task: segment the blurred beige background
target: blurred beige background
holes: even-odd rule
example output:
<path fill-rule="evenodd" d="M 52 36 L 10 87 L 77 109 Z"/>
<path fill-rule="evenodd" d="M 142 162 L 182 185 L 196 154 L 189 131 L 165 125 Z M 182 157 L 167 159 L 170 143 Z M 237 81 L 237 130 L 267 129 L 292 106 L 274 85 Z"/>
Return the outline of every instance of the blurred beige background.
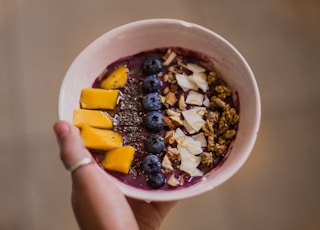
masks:
<path fill-rule="evenodd" d="M 312 230 L 320 229 L 320 154 L 316 144 L 319 143 L 320 93 L 320 0 L 274 0 L 264 1 L 242 0 L 164 0 L 160 1 L 142 0 L 131 1 L 81 0 L 0 0 L 0 104 L 1 108 L 0 131 L 0 147 L 1 151 L 0 170 L 1 187 L 0 200 L 0 229 L 8 230 L 61 229 L 78 229 L 72 213 L 69 200 L 71 188 L 70 178 L 60 162 L 52 125 L 57 118 L 57 102 L 60 84 L 71 62 L 90 42 L 108 30 L 128 22 L 150 18 L 176 18 L 200 24 L 217 32 L 233 43 L 247 59 L 254 72 L 261 91 L 262 109 L 262 119 L 260 132 L 254 151 L 242 169 L 231 179 L 216 189 L 203 195 L 180 202 L 166 219 L 162 229 L 201 229 L 232 230 L 236 229 L 259 230 L 269 229 Z"/>

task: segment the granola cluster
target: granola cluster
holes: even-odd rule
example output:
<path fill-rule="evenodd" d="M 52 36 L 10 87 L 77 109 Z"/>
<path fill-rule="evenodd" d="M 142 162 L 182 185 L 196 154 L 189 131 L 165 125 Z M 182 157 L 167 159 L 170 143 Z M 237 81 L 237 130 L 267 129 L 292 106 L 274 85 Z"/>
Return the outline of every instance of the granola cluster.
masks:
<path fill-rule="evenodd" d="M 225 156 L 232 141 L 235 138 L 237 125 L 239 121 L 239 116 L 232 102 L 232 90 L 222 80 L 218 78 L 216 72 L 204 68 L 197 64 L 191 63 L 187 63 L 174 52 L 169 49 L 164 58 L 164 65 L 168 66 L 167 71 L 162 78 L 165 85 L 161 101 L 166 108 L 166 114 L 164 117 L 164 121 L 169 130 L 165 133 L 165 142 L 170 146 L 167 150 L 163 158 L 162 165 L 167 172 L 174 171 L 174 166 L 181 169 L 182 161 L 182 155 L 179 149 L 181 149 L 181 139 L 177 138 L 177 130 L 182 130 L 186 136 L 190 136 L 200 144 L 202 151 L 195 154 L 191 161 L 200 161 L 196 168 L 211 168 L 217 163 L 217 159 Z M 176 178 L 172 175 L 168 182 L 172 187 L 183 183 L 183 176 Z M 191 176 L 201 174 L 195 170 L 186 172 Z M 186 144 L 193 145 L 194 143 L 189 142 Z M 190 118 L 187 114 L 191 113 Z M 192 155 L 195 152 L 190 151 Z M 180 81 L 176 78 L 180 77 Z M 182 91 L 177 91 L 182 88 Z"/>

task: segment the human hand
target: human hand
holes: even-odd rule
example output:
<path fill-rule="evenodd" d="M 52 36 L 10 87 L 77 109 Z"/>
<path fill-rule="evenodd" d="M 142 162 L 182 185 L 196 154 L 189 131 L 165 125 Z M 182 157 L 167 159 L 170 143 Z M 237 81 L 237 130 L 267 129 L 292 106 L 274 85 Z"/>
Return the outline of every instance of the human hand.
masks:
<path fill-rule="evenodd" d="M 147 202 L 126 197 L 122 193 L 111 180 L 109 175 L 102 170 L 97 164 L 88 164 L 75 170 L 71 175 L 73 184 L 71 199 L 74 213 L 80 228 L 84 230 L 89 229 L 110 229 L 114 230 L 123 229 L 140 229 L 144 230 L 151 229 L 159 229 L 164 218 L 176 202 L 155 202 L 147 203 Z M 77 162 L 85 157 L 93 158 L 84 145 L 77 128 L 67 122 L 59 121 L 54 124 L 54 130 L 56 134 L 60 149 L 60 156 L 64 166 L 68 169 Z"/>

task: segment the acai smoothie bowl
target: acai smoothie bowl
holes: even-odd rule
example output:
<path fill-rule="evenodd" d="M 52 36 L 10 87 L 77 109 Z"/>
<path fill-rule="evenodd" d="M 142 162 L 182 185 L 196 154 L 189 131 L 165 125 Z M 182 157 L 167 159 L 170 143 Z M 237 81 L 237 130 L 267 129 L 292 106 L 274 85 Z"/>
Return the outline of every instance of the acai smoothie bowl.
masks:
<path fill-rule="evenodd" d="M 201 194 L 223 183 L 238 171 L 251 153 L 257 136 L 260 122 L 260 97 L 256 81 L 248 64 L 241 54 L 226 40 L 214 32 L 196 24 L 174 19 L 151 19 L 130 23 L 116 28 L 104 34 L 84 49 L 71 65 L 62 83 L 59 99 L 59 119 L 71 122 L 79 129 L 85 145 L 100 168 L 110 175 L 113 181 L 125 195 L 133 198 L 151 201 L 165 201 L 182 199 Z"/>

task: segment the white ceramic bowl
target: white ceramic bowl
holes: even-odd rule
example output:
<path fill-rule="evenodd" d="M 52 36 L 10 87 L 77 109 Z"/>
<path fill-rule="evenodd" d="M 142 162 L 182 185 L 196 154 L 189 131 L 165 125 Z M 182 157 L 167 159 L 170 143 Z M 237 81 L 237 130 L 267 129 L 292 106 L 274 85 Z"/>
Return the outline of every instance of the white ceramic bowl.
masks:
<path fill-rule="evenodd" d="M 202 181 L 187 188 L 169 191 L 154 190 L 150 191 L 139 189 L 124 184 L 116 179 L 113 180 L 127 196 L 143 200 L 164 201 L 174 200 L 186 198 L 201 194 L 216 187 L 228 179 L 237 172 L 244 163 L 250 154 L 254 145 L 257 135 L 260 123 L 260 98 L 258 89 L 254 75 L 246 61 L 240 53 L 227 41 L 216 33 L 201 26 L 183 21 L 170 19 L 152 19 L 130 23 L 114 29 L 104 34 L 84 49 L 74 61 L 67 72 L 62 84 L 59 99 L 59 119 L 71 122 L 74 109 L 79 107 L 79 99 L 81 90 L 86 87 L 90 87 L 96 78 L 103 70 L 106 66 L 120 58 L 156 48 L 171 47 L 181 47 L 202 53 L 210 57 L 216 68 L 222 75 L 224 79 L 235 92 L 238 92 L 240 105 L 240 118 L 237 136 L 231 147 L 227 158 L 221 167 L 213 170 L 204 176 Z"/>

